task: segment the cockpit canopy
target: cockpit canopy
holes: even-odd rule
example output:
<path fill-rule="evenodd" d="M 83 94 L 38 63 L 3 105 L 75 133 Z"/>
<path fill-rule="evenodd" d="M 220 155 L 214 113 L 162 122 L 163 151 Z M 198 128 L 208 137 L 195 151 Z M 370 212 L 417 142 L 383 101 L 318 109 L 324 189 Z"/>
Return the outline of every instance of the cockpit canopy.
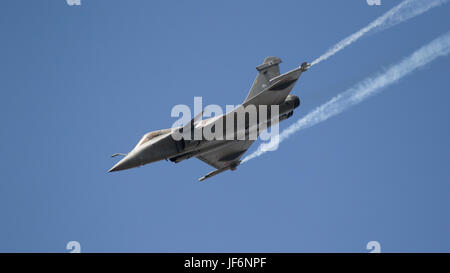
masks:
<path fill-rule="evenodd" d="M 171 132 L 171 129 L 162 129 L 164 130 L 159 130 L 147 133 L 143 136 L 137 144 L 135 148 L 136 150 L 136 148 L 157 137 Z"/>

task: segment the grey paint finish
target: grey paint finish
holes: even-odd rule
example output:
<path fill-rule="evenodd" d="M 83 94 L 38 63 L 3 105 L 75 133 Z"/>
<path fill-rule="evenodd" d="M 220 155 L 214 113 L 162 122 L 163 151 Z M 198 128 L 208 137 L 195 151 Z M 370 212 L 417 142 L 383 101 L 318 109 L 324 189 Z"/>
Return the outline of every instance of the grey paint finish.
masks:
<path fill-rule="evenodd" d="M 165 159 L 177 163 L 192 157 L 195 157 L 217 169 L 198 179 L 202 181 L 227 170 L 235 170 L 240 163 L 241 157 L 249 148 L 255 140 L 205 140 L 175 140 L 173 134 L 183 131 L 191 133 L 195 130 L 202 130 L 206 126 L 215 126 L 229 118 L 234 117 L 239 110 L 249 105 L 261 106 L 259 105 L 280 105 L 280 122 L 293 114 L 293 110 L 300 105 L 300 101 L 296 95 L 289 95 L 302 73 L 311 66 L 307 63 L 303 63 L 300 67 L 280 75 L 279 65 L 282 60 L 276 57 L 267 57 L 262 64 L 256 67 L 258 74 L 243 104 L 238 106 L 232 111 L 213 120 L 205 125 L 196 121 L 200 118 L 202 113 L 196 116 L 192 121 L 181 128 L 172 128 L 154 131 L 144 135 L 132 151 L 127 154 L 114 154 L 113 156 L 123 155 L 124 157 L 108 171 L 113 172 L 137 167 Z"/>

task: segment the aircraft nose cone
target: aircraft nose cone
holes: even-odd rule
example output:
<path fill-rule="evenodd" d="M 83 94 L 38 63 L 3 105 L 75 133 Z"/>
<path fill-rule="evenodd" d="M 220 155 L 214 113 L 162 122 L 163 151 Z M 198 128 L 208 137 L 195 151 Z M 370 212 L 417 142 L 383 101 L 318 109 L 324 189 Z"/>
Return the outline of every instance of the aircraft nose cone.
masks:
<path fill-rule="evenodd" d="M 139 161 L 136 157 L 135 155 L 131 155 L 129 154 L 122 159 L 109 170 L 108 172 L 113 172 L 128 169 L 135 167 L 140 166 Z"/>

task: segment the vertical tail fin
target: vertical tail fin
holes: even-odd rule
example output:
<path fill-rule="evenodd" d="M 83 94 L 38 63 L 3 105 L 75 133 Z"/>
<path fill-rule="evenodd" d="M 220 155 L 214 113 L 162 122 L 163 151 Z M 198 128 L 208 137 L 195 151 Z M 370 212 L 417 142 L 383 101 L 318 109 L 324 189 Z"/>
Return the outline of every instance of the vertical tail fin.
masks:
<path fill-rule="evenodd" d="M 247 97 L 244 102 L 248 101 L 250 99 L 258 94 L 262 91 L 269 86 L 269 80 L 275 77 L 280 75 L 279 64 L 282 62 L 280 58 L 274 57 L 266 57 L 261 65 L 257 66 L 258 74 L 251 88 Z"/>

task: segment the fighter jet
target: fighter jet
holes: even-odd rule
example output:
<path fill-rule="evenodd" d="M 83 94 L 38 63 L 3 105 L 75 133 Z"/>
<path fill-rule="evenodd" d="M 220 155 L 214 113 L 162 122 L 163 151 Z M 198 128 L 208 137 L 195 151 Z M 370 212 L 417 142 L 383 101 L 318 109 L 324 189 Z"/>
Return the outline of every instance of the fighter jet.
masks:
<path fill-rule="evenodd" d="M 144 135 L 133 149 L 127 154 L 116 153 L 111 157 L 122 156 L 124 157 L 108 171 L 113 172 L 137 167 L 165 159 L 177 163 L 190 158 L 195 157 L 216 169 L 200 178 L 199 182 L 228 170 L 235 170 L 241 162 L 241 157 L 249 148 L 255 140 L 248 138 L 243 139 L 235 137 L 240 133 L 244 133 L 247 137 L 255 127 L 251 125 L 247 115 L 243 127 L 238 129 L 237 122 L 232 122 L 233 126 L 231 129 L 224 124 L 229 120 L 235 120 L 239 111 L 253 104 L 257 110 L 256 127 L 268 128 L 273 125 L 275 120 L 279 122 L 292 116 L 294 109 L 300 105 L 300 98 L 290 93 L 302 73 L 306 71 L 311 65 L 305 62 L 299 67 L 281 75 L 279 65 L 282 59 L 275 57 L 266 57 L 261 65 L 257 66 L 257 76 L 244 102 L 233 110 L 223 115 L 202 120 L 203 112 L 194 117 L 190 122 L 183 126 L 150 132 Z M 214 131 L 216 127 L 223 128 L 223 137 L 211 139 L 202 138 L 198 139 L 191 137 L 204 130 Z M 261 108 L 265 105 L 267 109 L 274 105 L 278 106 L 278 116 L 272 116 L 272 112 L 268 110 L 268 118 L 262 119 Z M 260 131 L 256 129 L 259 136 Z"/>

